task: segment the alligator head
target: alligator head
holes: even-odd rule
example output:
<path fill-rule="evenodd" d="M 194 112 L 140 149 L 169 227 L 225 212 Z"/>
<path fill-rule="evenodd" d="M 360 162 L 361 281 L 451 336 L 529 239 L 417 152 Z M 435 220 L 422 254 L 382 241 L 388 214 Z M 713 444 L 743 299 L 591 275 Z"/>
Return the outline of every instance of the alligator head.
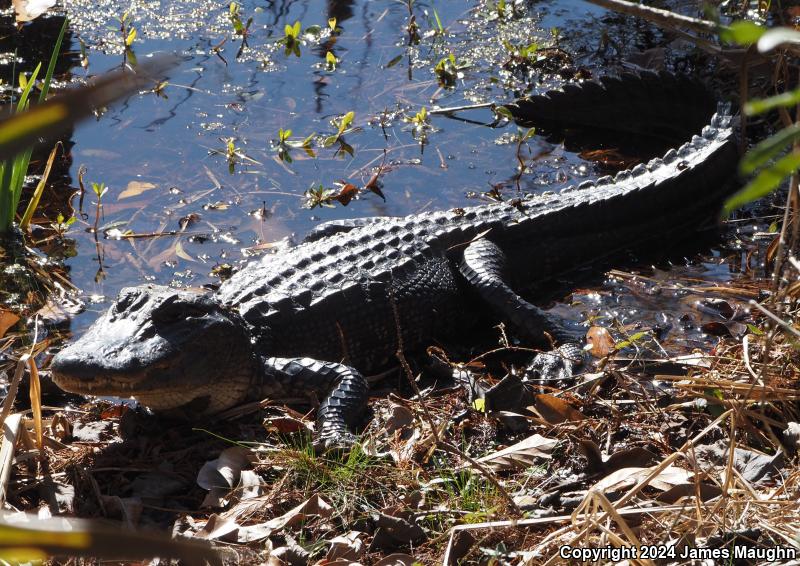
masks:
<path fill-rule="evenodd" d="M 256 375 L 256 359 L 246 325 L 238 315 L 204 293 L 148 285 L 123 289 L 113 306 L 79 339 L 55 355 L 51 366 L 54 382 L 64 390 L 75 393 L 124 397 L 134 396 L 138 401 L 156 411 L 166 411 L 183 408 L 197 414 L 212 414 L 232 406 L 245 398 Z"/>

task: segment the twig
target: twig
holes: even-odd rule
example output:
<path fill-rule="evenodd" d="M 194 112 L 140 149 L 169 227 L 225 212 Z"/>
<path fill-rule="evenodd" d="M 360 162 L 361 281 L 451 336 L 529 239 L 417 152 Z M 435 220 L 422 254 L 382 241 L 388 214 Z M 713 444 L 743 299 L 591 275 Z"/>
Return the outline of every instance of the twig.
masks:
<path fill-rule="evenodd" d="M 449 566 L 450 556 L 456 533 L 463 531 L 490 529 L 544 526 L 554 523 L 568 522 L 573 519 L 573 515 L 555 515 L 557 516 L 512 520 L 508 520 L 456 525 L 450 529 L 450 538 L 444 556 L 442 565 Z M 621 509 L 616 512 L 621 516 L 637 516 L 647 514 L 667 513 L 684 510 L 684 505 L 663 506 L 646 508 L 637 507 Z M 579 520 L 586 518 L 590 514 L 579 514 L 575 517 Z"/>
<path fill-rule="evenodd" d="M 585 0 L 593 4 L 618 12 L 639 17 L 648 21 L 670 27 L 674 26 L 683 27 L 696 31 L 706 33 L 716 33 L 718 27 L 716 23 L 709 21 L 674 13 L 664 9 L 656 8 L 622 0 Z"/>
<path fill-rule="evenodd" d="M 24 354 L 18 361 L 11 383 L 2 408 L 2 412 L 0 415 L 0 424 L 4 423 L 11 411 L 25 367 L 29 356 L 28 354 Z"/>
<path fill-rule="evenodd" d="M 439 108 L 435 108 L 428 111 L 428 114 L 450 114 L 463 111 L 470 110 L 487 108 L 497 105 L 493 102 L 487 102 L 485 103 L 478 103 L 470 105 L 455 106 L 451 107 Z"/>
<path fill-rule="evenodd" d="M 754 300 L 749 300 L 749 305 L 755 307 L 779 326 L 785 330 L 793 334 L 798 337 L 800 337 L 800 332 L 790 324 L 783 320 Z M 766 349 L 764 353 L 765 358 L 763 362 L 764 365 L 768 365 L 766 357 L 767 353 Z"/>

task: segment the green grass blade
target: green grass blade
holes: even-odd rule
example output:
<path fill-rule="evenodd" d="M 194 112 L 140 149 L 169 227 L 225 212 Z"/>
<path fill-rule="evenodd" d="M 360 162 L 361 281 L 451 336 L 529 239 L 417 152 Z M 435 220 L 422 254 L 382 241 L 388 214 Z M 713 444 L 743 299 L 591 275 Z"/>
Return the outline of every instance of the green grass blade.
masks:
<path fill-rule="evenodd" d="M 13 160 L 12 174 L 10 180 L 10 186 L 12 198 L 12 220 L 15 215 L 20 201 L 25 179 L 32 154 L 32 149 L 29 148 L 22 153 L 17 155 Z"/>
<path fill-rule="evenodd" d="M 26 110 L 28 106 L 28 101 L 29 95 L 34 85 L 39 72 L 41 68 L 41 63 L 39 63 L 34 70 L 31 75 L 28 81 L 23 90 L 19 100 L 17 104 L 17 112 L 20 112 Z"/>
<path fill-rule="evenodd" d="M 68 24 L 68 18 L 65 18 L 53 49 L 41 91 L 39 97 L 39 102 L 43 102 L 46 98 L 49 92 L 49 89 L 62 43 Z"/>
<path fill-rule="evenodd" d="M 800 154 L 794 153 L 785 156 L 768 168 L 761 171 L 748 185 L 725 202 L 724 209 L 724 213 L 728 214 L 737 208 L 754 201 L 767 195 L 777 188 L 784 179 L 794 173 L 800 166 Z"/>
<path fill-rule="evenodd" d="M 9 216 L 8 209 L 11 199 L 10 195 L 6 195 L 7 187 L 4 185 L 0 184 L 0 233 L 4 233 L 8 231 L 10 224 L 7 220 Z M 11 166 L 9 161 L 0 162 L 0 180 L 4 179 L 6 168 Z"/>
<path fill-rule="evenodd" d="M 797 124 L 784 128 L 774 135 L 759 143 L 744 156 L 740 163 L 739 168 L 740 172 L 746 175 L 752 173 L 758 168 L 765 164 L 794 142 L 800 138 L 800 125 Z"/>
<path fill-rule="evenodd" d="M 0 219 L 0 223 L 2 223 L 3 232 L 7 232 L 13 224 L 15 211 L 15 207 L 13 207 L 13 194 L 11 182 L 13 171 L 13 162 L 9 160 L 4 163 L 2 175 L 0 178 L 0 191 L 2 195 L 2 207 L 3 215 Z"/>

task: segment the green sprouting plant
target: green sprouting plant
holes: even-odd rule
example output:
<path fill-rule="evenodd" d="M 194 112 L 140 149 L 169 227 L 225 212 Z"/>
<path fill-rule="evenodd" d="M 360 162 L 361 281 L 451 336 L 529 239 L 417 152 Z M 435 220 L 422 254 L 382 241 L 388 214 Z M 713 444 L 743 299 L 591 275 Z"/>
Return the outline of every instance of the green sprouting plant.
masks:
<path fill-rule="evenodd" d="M 224 145 L 223 149 L 212 149 L 208 151 L 212 155 L 221 155 L 225 156 L 230 174 L 234 174 L 236 164 L 243 162 L 247 162 L 260 165 L 260 163 L 246 155 L 246 153 L 240 148 L 236 146 L 235 142 L 236 138 L 231 137 L 229 138 L 220 138 Z"/>
<path fill-rule="evenodd" d="M 332 71 L 336 69 L 336 65 L 339 63 L 339 59 L 335 56 L 333 52 L 329 51 L 326 54 L 326 66 L 328 70 Z"/>
<path fill-rule="evenodd" d="M 559 48 L 560 39 L 561 35 L 561 30 L 557 27 L 551 27 L 549 31 L 550 31 L 550 35 L 553 42 L 553 46 L 556 48 Z"/>
<path fill-rule="evenodd" d="M 412 117 L 407 117 L 403 119 L 412 125 L 412 137 L 418 141 L 423 147 L 427 142 L 428 133 L 432 128 L 429 115 L 427 110 L 424 106 Z"/>
<path fill-rule="evenodd" d="M 137 59 L 132 47 L 137 35 L 137 30 L 133 23 L 133 19 L 129 12 L 125 11 L 117 20 L 119 23 L 119 30 L 121 37 L 121 42 L 124 49 L 124 60 L 133 66 L 137 66 Z"/>
<path fill-rule="evenodd" d="M 328 19 L 328 25 L 331 35 L 337 35 L 342 32 L 342 28 L 337 26 L 337 19 L 336 17 L 332 17 Z"/>
<path fill-rule="evenodd" d="M 426 107 L 423 106 L 414 116 L 408 119 L 408 121 L 418 127 L 425 127 L 430 125 L 429 117 L 427 111 Z"/>
<path fill-rule="evenodd" d="M 346 154 L 353 155 L 353 148 L 344 140 L 343 135 L 348 129 L 352 123 L 355 115 L 354 111 L 350 111 L 341 117 L 332 121 L 337 128 L 337 133 L 326 137 L 323 141 L 323 147 L 328 148 L 338 143 L 339 145 L 336 155 Z"/>
<path fill-rule="evenodd" d="M 243 23 L 241 16 L 241 4 L 235 1 L 230 3 L 229 8 L 229 18 L 236 34 L 241 36 L 246 39 L 248 35 L 250 27 L 253 21 L 252 17 L 248 18 L 247 22 Z"/>
<path fill-rule="evenodd" d="M 299 58 L 301 54 L 300 49 L 300 40 L 299 38 L 301 30 L 301 25 L 300 21 L 296 21 L 293 25 L 286 24 L 284 30 L 284 36 L 277 42 L 284 45 L 285 49 L 284 51 L 285 55 L 293 54 Z"/>
<path fill-rule="evenodd" d="M 120 25 L 119 29 L 122 39 L 122 43 L 126 50 L 130 49 L 137 36 L 137 30 L 133 23 L 133 19 L 129 12 L 127 10 L 117 19 Z"/>
<path fill-rule="evenodd" d="M 92 182 L 91 184 L 93 191 L 97 197 L 95 218 L 93 232 L 97 235 L 102 212 L 102 197 L 108 192 L 109 188 L 103 183 Z"/>
<path fill-rule="evenodd" d="M 304 192 L 304 201 L 302 206 L 309 209 L 313 209 L 317 207 L 323 207 L 334 208 L 333 200 L 334 200 L 338 192 L 334 189 L 328 188 L 321 184 L 317 186 L 313 186 Z"/>
<path fill-rule="evenodd" d="M 523 44 L 515 45 L 505 39 L 502 43 L 511 58 L 511 59 L 524 60 L 534 59 L 539 48 L 538 44 L 534 42 L 526 45 Z"/>
<path fill-rule="evenodd" d="M 6 233 L 11 229 L 21 197 L 23 186 L 32 154 L 32 148 L 23 149 L 13 158 L 0 163 L 0 233 Z M 55 43 L 38 98 L 39 102 L 43 102 L 47 96 L 54 71 L 57 58 L 68 23 L 66 18 Z M 20 85 L 22 91 L 16 106 L 16 112 L 25 111 L 29 106 L 29 98 L 42 64 L 38 64 L 29 78 L 20 75 Z M 30 218 L 33 212 L 32 207 L 30 211 L 26 210 L 24 217 Z M 33 209 L 37 204 L 32 201 Z"/>
<path fill-rule="evenodd" d="M 436 75 L 440 86 L 447 88 L 451 88 L 455 87 L 458 76 L 458 68 L 454 54 L 450 53 L 447 57 L 442 58 L 434 67 L 434 72 Z"/>
<path fill-rule="evenodd" d="M 292 159 L 290 153 L 290 149 L 303 149 L 309 157 L 314 158 L 316 157 L 313 147 L 313 138 L 317 134 L 313 133 L 301 140 L 291 140 L 292 130 L 288 129 L 285 130 L 281 128 L 278 133 L 277 141 L 273 141 L 274 146 L 277 150 L 280 159 L 288 163 L 292 163 Z"/>
<path fill-rule="evenodd" d="M 516 155 L 519 165 L 519 171 L 520 173 L 524 172 L 525 168 L 525 161 L 522 155 L 522 148 L 530 138 L 532 138 L 535 133 L 535 128 L 532 127 L 523 132 L 520 128 L 518 135 L 517 144 Z"/>
<path fill-rule="evenodd" d="M 49 224 L 51 228 L 55 233 L 58 238 L 63 238 L 69 229 L 71 225 L 75 223 L 77 219 L 76 216 L 72 215 L 67 219 L 65 219 L 62 213 L 59 213 L 56 218 L 55 222 Z"/>

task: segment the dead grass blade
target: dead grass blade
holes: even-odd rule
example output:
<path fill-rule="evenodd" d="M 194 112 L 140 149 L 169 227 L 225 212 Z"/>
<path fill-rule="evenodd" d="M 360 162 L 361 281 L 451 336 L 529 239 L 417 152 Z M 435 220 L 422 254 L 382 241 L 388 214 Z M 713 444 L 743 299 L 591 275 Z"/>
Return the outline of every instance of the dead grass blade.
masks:
<path fill-rule="evenodd" d="M 34 425 L 36 445 L 42 455 L 44 455 L 43 444 L 42 406 L 41 399 L 41 385 L 38 370 L 33 356 L 29 356 L 27 362 L 30 374 L 30 397 L 32 410 L 34 418 Z"/>
<path fill-rule="evenodd" d="M 3 436 L 2 445 L 0 448 L 0 506 L 5 503 L 8 490 L 8 486 L 17 439 L 19 434 L 22 416 L 19 412 L 8 417 L 3 420 Z"/>

